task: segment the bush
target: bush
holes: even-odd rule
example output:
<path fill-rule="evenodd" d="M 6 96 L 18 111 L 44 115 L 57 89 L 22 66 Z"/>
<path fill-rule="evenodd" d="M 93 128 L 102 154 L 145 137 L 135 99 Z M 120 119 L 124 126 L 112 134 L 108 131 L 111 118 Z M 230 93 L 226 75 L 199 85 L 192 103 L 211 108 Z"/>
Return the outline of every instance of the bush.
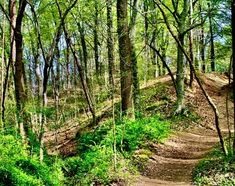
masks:
<path fill-rule="evenodd" d="M 134 173 L 136 168 L 131 164 L 131 156 L 138 148 L 147 146 L 148 142 L 158 142 L 166 138 L 170 131 L 170 126 L 167 121 L 163 121 L 158 117 L 152 117 L 148 118 L 144 118 L 133 121 L 126 119 L 123 121 L 116 122 L 116 131 L 117 161 L 116 170 L 114 170 L 114 154 L 113 147 L 114 137 L 113 133 L 112 122 L 110 121 L 97 128 L 95 131 L 87 132 L 78 137 L 78 151 L 80 156 L 70 158 L 65 160 L 64 169 L 65 175 L 68 179 L 66 185 L 87 185 L 102 184 L 107 185 L 114 181 L 120 180 L 129 180 L 129 174 L 130 172 Z"/>
<path fill-rule="evenodd" d="M 63 185 L 63 175 L 57 162 L 51 166 L 44 163 L 39 162 L 37 157 L 29 157 L 27 151 L 21 146 L 20 139 L 16 140 L 13 136 L 7 135 L 8 136 L 0 135 L 0 185 L 19 185 L 17 186 L 33 185 L 37 186 L 44 185 Z"/>

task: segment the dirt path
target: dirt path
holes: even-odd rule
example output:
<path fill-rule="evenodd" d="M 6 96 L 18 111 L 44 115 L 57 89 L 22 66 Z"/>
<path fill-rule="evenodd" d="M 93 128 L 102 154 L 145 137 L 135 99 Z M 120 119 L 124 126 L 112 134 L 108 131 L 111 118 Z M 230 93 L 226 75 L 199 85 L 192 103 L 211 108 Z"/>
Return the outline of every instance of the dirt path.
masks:
<path fill-rule="evenodd" d="M 149 160 L 144 170 L 138 180 L 135 186 L 156 186 L 160 185 L 171 186 L 187 186 L 192 185 L 192 172 L 196 165 L 218 142 L 217 134 L 213 124 L 213 114 L 205 99 L 198 88 L 193 92 L 189 92 L 186 94 L 187 100 L 191 102 L 195 106 L 195 110 L 202 118 L 197 125 L 181 132 L 177 132 L 170 137 L 164 144 L 154 144 L 152 150 L 154 154 Z M 226 95 L 222 88 L 226 85 L 227 81 L 225 77 L 218 77 L 212 74 L 210 74 L 203 78 L 208 92 L 212 97 L 216 104 L 220 112 L 220 117 L 221 127 L 225 134 L 227 131 L 225 109 L 225 97 Z M 232 108 L 232 104 L 230 102 L 228 107 Z"/>

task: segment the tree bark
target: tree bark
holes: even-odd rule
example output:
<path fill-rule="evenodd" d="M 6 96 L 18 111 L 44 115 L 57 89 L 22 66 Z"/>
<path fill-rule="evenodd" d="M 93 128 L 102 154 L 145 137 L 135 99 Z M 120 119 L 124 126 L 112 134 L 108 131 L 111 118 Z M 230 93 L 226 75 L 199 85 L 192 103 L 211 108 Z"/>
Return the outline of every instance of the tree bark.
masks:
<path fill-rule="evenodd" d="M 114 51 L 113 42 L 113 26 L 112 9 L 112 0 L 106 0 L 107 12 L 107 24 L 108 28 L 107 33 L 108 37 L 107 40 L 108 56 L 108 63 L 109 79 L 109 83 L 110 87 L 112 86 L 114 82 L 113 83 L 114 66 L 114 58 L 113 49 Z"/>
<path fill-rule="evenodd" d="M 144 6 L 143 4 L 144 8 L 144 39 L 145 55 L 145 64 L 146 62 L 145 70 L 144 81 L 146 85 L 148 79 L 149 63 L 149 50 L 148 46 L 149 38 L 149 31 L 148 16 L 149 2 L 146 0 L 144 0 Z"/>
<path fill-rule="evenodd" d="M 177 53 L 177 71 L 176 78 L 177 96 L 177 100 L 176 104 L 177 107 L 175 113 L 177 114 L 181 114 L 184 109 L 185 105 L 184 104 L 184 98 L 185 94 L 184 87 L 184 68 L 185 64 L 184 63 L 184 56 L 182 51 L 179 46 L 179 44 L 176 45 L 178 45 L 177 48 L 178 48 Z M 180 32 L 178 35 L 178 36 L 180 44 L 184 47 L 184 34 L 183 36 Z M 181 27 L 180 29 L 182 29 Z"/>
<path fill-rule="evenodd" d="M 95 61 L 96 74 L 97 76 L 101 75 L 101 66 L 99 58 L 99 47 L 98 32 L 98 25 L 99 27 L 98 18 L 99 13 L 98 10 L 98 2 L 95 0 L 95 11 L 94 26 L 94 45 Z"/>
<path fill-rule="evenodd" d="M 127 10 L 127 0 L 117 0 L 117 28 L 119 44 L 119 53 L 120 61 L 121 89 L 121 93 L 122 111 L 124 115 L 127 114 L 127 111 L 132 108 L 132 87 L 131 89 L 132 81 L 132 72 L 131 67 L 132 69 L 131 58 L 130 40 L 129 35 L 128 21 Z"/>
<path fill-rule="evenodd" d="M 200 31 L 201 29 L 200 38 L 200 52 L 202 64 L 202 72 L 204 73 L 206 72 L 206 68 L 205 53 L 205 40 L 204 27 L 202 13 L 202 9 L 201 5 L 202 7 L 200 0 L 199 3 L 199 7 L 200 15 L 201 27 Z"/>
<path fill-rule="evenodd" d="M 4 98 L 5 100 L 4 89 L 4 84 L 5 68 L 5 15 L 3 14 L 2 31 L 2 47 L 1 60 L 2 58 L 1 65 L 1 105 L 2 105 Z M 5 128 L 3 118 L 4 118 L 3 115 L 4 110 L 3 112 L 4 107 L 1 106 L 1 112 L 0 125 L 1 129 L 4 129 Z M 5 9 L 5 0 L 3 0 L 3 6 Z"/>
<path fill-rule="evenodd" d="M 17 108 L 17 117 L 20 128 L 20 132 L 25 143 L 26 142 L 26 138 L 28 134 L 29 130 L 28 122 L 26 116 L 25 110 L 25 106 L 27 98 L 26 94 L 25 85 L 24 73 L 25 73 L 24 69 L 23 56 L 23 41 L 21 29 L 22 29 L 22 23 L 24 15 L 24 13 L 27 3 L 25 0 L 21 0 L 20 3 L 18 13 L 16 20 L 16 24 L 14 32 L 15 45 L 16 53 L 16 60 L 14 65 L 15 69 L 14 77 L 15 87 L 16 106 Z"/>
<path fill-rule="evenodd" d="M 82 49 L 84 69 L 86 79 L 88 79 L 88 66 L 87 68 L 88 59 L 87 61 L 88 56 L 86 43 L 84 29 L 82 25 L 78 22 L 77 25 L 79 30 L 81 43 Z"/>
<path fill-rule="evenodd" d="M 189 44 L 190 56 L 193 66 L 194 64 L 194 59 L 193 44 L 193 29 L 191 29 L 189 35 Z M 193 13 L 193 0 L 190 0 L 190 27 L 193 23 L 193 17 L 192 19 Z M 193 87 L 194 75 L 191 68 L 190 69 L 190 81 L 189 86 L 192 88 Z"/>
<path fill-rule="evenodd" d="M 215 56 L 214 41 L 214 36 L 213 29 L 212 16 L 210 11 L 209 14 L 209 22 L 210 38 L 210 45 L 211 45 L 210 49 L 210 53 L 211 57 L 210 55 L 211 63 L 211 71 L 214 72 L 215 70 Z M 208 3 L 209 12 L 210 10 L 211 12 L 210 7 L 210 3 Z"/>
<path fill-rule="evenodd" d="M 233 95 L 234 111 L 234 132 L 235 130 L 235 84 L 234 80 L 235 76 L 235 0 L 232 0 L 231 8 L 232 12 L 232 56 L 233 72 Z M 235 138 L 234 136 L 233 149 L 234 155 L 235 153 Z"/>
<path fill-rule="evenodd" d="M 134 0 L 132 5 L 131 6 L 131 16 L 130 20 L 131 20 L 129 27 L 129 31 L 130 43 L 129 42 L 131 53 L 131 58 L 132 70 L 133 96 L 133 100 L 135 116 L 138 117 L 140 110 L 140 90 L 139 86 L 138 69 L 138 63 L 136 54 L 135 43 L 135 32 L 136 26 L 137 12 L 138 6 L 137 8 L 138 2 L 137 0 Z"/>

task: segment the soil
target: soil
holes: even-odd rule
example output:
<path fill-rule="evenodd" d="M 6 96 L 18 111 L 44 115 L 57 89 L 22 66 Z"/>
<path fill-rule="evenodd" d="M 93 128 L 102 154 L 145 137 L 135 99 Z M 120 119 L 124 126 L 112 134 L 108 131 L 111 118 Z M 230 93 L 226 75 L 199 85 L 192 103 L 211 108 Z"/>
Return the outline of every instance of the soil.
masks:
<path fill-rule="evenodd" d="M 187 104 L 193 105 L 195 111 L 201 118 L 196 124 L 182 131 L 175 132 L 169 139 L 162 144 L 152 144 L 152 151 L 154 155 L 150 157 L 139 178 L 135 186 L 186 186 L 193 185 L 192 180 L 192 172 L 195 167 L 206 155 L 219 141 L 214 124 L 214 115 L 204 96 L 196 84 L 194 90 L 187 90 L 186 95 Z M 209 74 L 202 77 L 202 80 L 207 91 L 214 101 L 215 102 L 220 113 L 220 124 L 224 135 L 227 135 L 228 131 L 226 116 L 226 106 L 225 102 L 226 98 L 226 89 L 224 88 L 228 83 L 227 77 L 216 74 Z M 232 102 L 229 102 L 230 121 L 232 121 L 232 114 L 233 107 Z"/>
<path fill-rule="evenodd" d="M 171 135 L 169 139 L 162 144 L 152 144 L 151 149 L 154 155 L 150 157 L 140 176 L 134 185 L 137 186 L 185 186 L 192 185 L 192 171 L 200 160 L 204 158 L 209 151 L 219 142 L 214 124 L 214 115 L 212 110 L 198 86 L 195 84 L 193 89 L 187 89 L 186 94 L 186 105 L 188 105 L 199 115 L 201 119 L 186 129 L 181 130 Z M 76 134 L 85 127 L 84 123 L 88 123 L 89 119 L 84 115 L 80 121 L 74 120 L 68 121 L 65 126 L 57 130 L 45 132 L 44 139 L 45 145 L 50 155 L 61 154 L 67 156 L 73 155 L 76 151 Z M 220 113 L 220 120 L 221 128 L 224 134 L 227 135 L 228 131 L 226 124 L 226 109 L 225 105 L 226 95 L 226 86 L 228 83 L 227 77 L 219 74 L 209 74 L 201 76 L 201 78 L 208 93 L 217 106 Z M 171 80 L 169 76 L 165 76 L 161 78 L 149 81 L 140 89 L 156 87 L 158 83 L 169 83 Z M 111 101 L 107 100 L 107 103 L 104 103 L 104 107 L 99 109 L 99 114 L 110 112 L 112 106 Z M 232 114 L 233 106 L 231 101 L 229 103 L 230 121 L 233 121 Z M 169 91 L 174 102 L 175 100 L 173 86 Z M 121 99 L 117 96 L 114 102 L 118 103 Z M 188 124 L 183 122 L 181 126 Z"/>

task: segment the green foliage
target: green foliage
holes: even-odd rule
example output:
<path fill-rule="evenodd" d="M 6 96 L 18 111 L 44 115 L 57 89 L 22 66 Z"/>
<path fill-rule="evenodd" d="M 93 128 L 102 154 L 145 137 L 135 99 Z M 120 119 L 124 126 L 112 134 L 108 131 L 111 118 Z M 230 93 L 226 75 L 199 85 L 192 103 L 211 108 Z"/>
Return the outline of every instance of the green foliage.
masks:
<path fill-rule="evenodd" d="M 122 178 L 123 180 L 129 176 L 128 170 L 133 172 L 134 169 L 129 165 L 129 161 L 125 159 L 118 151 L 117 156 L 117 160 L 116 171 L 114 168 L 114 155 L 112 147 L 101 146 L 95 145 L 89 150 L 85 152 L 80 156 L 78 156 L 66 159 L 64 164 L 65 170 L 65 176 L 67 177 L 67 181 L 66 185 L 92 185 L 96 183 L 99 184 L 103 184 L 107 185 L 111 182 Z"/>
<path fill-rule="evenodd" d="M 17 140 L 12 136 L 8 135 L 6 136 L 0 135 L 0 185 L 20 185 L 18 186 L 33 185 L 37 186 L 44 185 L 63 185 L 63 176 L 62 172 L 59 167 L 58 163 L 54 162 L 52 166 L 44 163 L 40 164 L 37 157 L 30 157 L 27 152 L 22 146 L 19 139 Z"/>
<path fill-rule="evenodd" d="M 223 153 L 220 149 L 216 148 L 213 152 L 209 154 L 207 158 L 201 161 L 197 166 L 193 173 L 193 179 L 195 184 L 198 185 L 213 185 L 230 186 L 235 185 L 235 160 L 233 156 L 229 156 L 225 157 Z"/>
<path fill-rule="evenodd" d="M 114 170 L 114 152 L 113 150 L 114 138 L 112 126 L 113 126 L 111 120 L 102 125 L 94 131 L 84 133 L 77 137 L 79 145 L 78 146 L 78 151 L 80 156 L 70 158 L 66 160 L 64 165 L 65 175 L 68 180 L 68 185 L 90 185 L 96 183 L 103 184 L 107 184 L 120 178 L 124 180 L 128 176 L 129 172 L 135 172 L 135 168 L 130 163 L 131 157 L 136 150 L 141 147 L 147 146 L 148 142 L 158 142 L 166 138 L 170 131 L 170 127 L 169 122 L 163 121 L 157 116 L 153 117 L 147 118 L 141 118 L 134 121 L 132 120 L 126 119 L 116 122 L 116 133 L 117 161 L 116 170 Z"/>
<path fill-rule="evenodd" d="M 162 121 L 159 117 L 155 116 L 155 117 L 144 118 L 133 121 L 127 119 L 122 122 L 117 128 L 117 147 L 118 147 L 123 150 L 128 152 L 132 152 L 136 150 L 141 146 L 143 146 L 147 143 L 151 141 L 152 142 L 158 142 L 163 139 L 166 138 L 169 133 L 170 129 L 170 124 L 166 121 Z M 110 139 L 112 134 L 113 133 L 110 133 Z"/>

